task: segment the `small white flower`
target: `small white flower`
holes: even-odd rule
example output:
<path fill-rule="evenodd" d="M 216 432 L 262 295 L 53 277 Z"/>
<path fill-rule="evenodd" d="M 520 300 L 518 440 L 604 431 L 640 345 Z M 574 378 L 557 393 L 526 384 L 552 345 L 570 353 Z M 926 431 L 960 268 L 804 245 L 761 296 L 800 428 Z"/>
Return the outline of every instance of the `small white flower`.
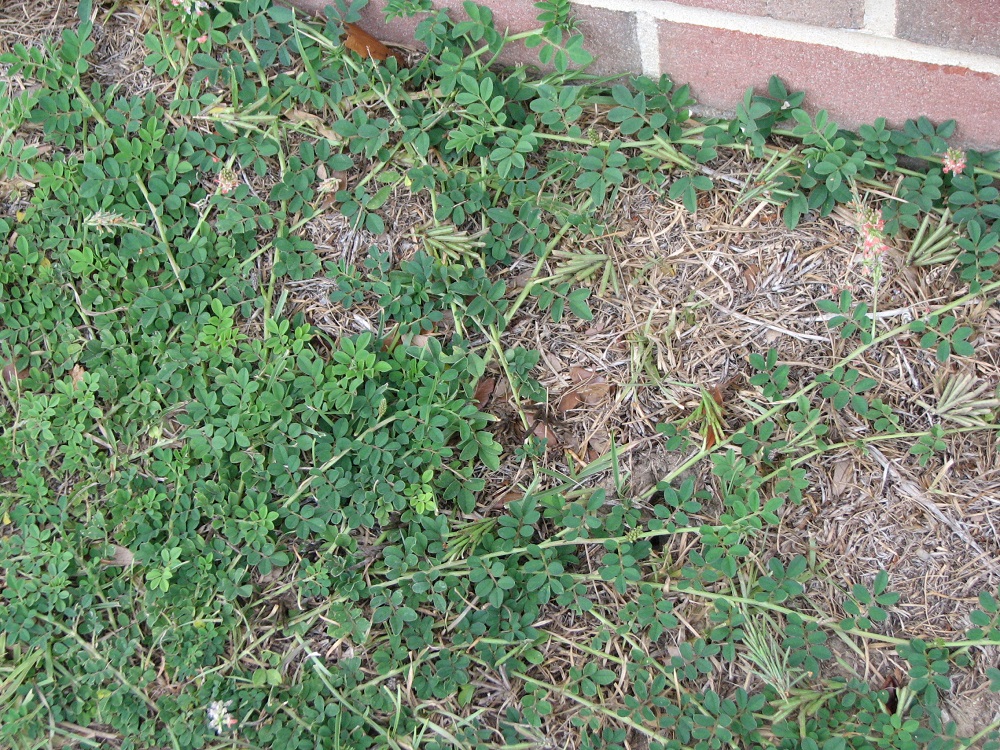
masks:
<path fill-rule="evenodd" d="M 186 13 L 197 17 L 202 15 L 207 8 L 207 3 L 203 0 L 170 0 L 173 7 L 182 8 Z"/>
<path fill-rule="evenodd" d="M 228 710 L 233 701 L 229 700 L 227 701 L 216 701 L 209 704 L 206 710 L 208 715 L 209 725 L 219 736 L 229 729 L 237 723 L 237 720 L 230 714 Z"/>

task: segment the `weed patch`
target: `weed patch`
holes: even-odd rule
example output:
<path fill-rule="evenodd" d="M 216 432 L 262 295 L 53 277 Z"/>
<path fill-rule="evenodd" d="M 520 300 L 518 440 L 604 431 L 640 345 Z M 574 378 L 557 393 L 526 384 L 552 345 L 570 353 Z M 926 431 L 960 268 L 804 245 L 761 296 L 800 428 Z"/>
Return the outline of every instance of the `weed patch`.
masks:
<path fill-rule="evenodd" d="M 897 486 L 990 565 L 997 539 L 968 529 L 901 473 L 916 467 L 945 476 L 974 437 L 996 462 L 995 316 L 1000 155 L 948 150 L 954 125 L 915 121 L 894 132 L 882 120 L 848 134 L 774 78 L 766 95 L 748 92 L 733 121 L 692 121 L 690 91 L 665 77 L 611 85 L 577 70 L 591 60 L 562 0 L 540 1 L 539 29 L 511 37 L 496 28 L 489 10 L 471 3 L 452 15 L 421 0 L 394 0 L 390 14 L 418 14 L 415 36 L 428 52 L 365 60 L 344 37 L 361 3 L 338 0 L 323 23 L 263 0 L 227 3 L 175 0 L 143 10 L 144 60 L 159 86 L 138 92 L 100 76 L 94 36 L 116 11 L 80 4 L 78 21 L 44 45 L 18 45 L 0 59 L 0 184 L 8 214 L 0 220 L 0 357 L 3 361 L 0 512 L 0 744 L 7 746 L 465 748 L 946 748 L 997 745 L 997 719 L 987 716 L 965 737 L 942 710 L 960 678 L 1000 693 L 997 580 L 967 609 L 968 627 L 939 638 L 909 632 L 907 603 L 884 568 L 861 580 L 839 580 L 809 552 L 788 554 L 778 544 L 790 515 L 817 504 L 813 466 L 844 452 L 879 458 Z M 686 382 L 667 374 L 675 340 L 705 333 L 707 311 L 723 304 L 692 287 L 666 321 L 607 336 L 607 352 L 631 373 L 620 381 L 576 365 L 569 395 L 558 400 L 540 370 L 556 348 L 534 346 L 525 330 L 549 327 L 569 342 L 607 334 L 607 305 L 678 275 L 662 256 L 637 261 L 618 245 L 623 207 L 645 195 L 702 217 L 722 187 L 735 190 L 734 210 L 755 207 L 735 232 L 767 219 L 790 231 L 838 214 L 857 217 L 855 257 L 865 283 L 811 299 L 810 320 L 760 326 L 770 337 L 726 344 L 745 354 L 731 380 Z M 643 415 L 649 434 L 625 445 L 606 429 L 567 439 L 558 421 L 657 392 L 669 406 Z M 895 265 L 952 280 L 928 308 L 898 298 Z M 886 385 L 885 363 L 899 350 L 937 378 L 910 399 Z M 644 485 L 623 466 L 641 443 L 666 457 L 663 471 Z M 518 39 L 537 49 L 543 72 L 496 67 L 502 49 Z M 294 294 L 320 281 L 323 301 L 351 324 L 327 328 Z M 781 336 L 821 343 L 823 360 L 796 361 L 783 355 Z M 318 242 L 322 222 L 339 222 L 355 245 Z M 780 289 L 780 273 L 746 267 L 744 283 Z M 728 158 L 752 165 L 745 179 L 724 171 Z M 408 195 L 417 217 L 391 212 Z M 408 220 L 406 245 L 387 241 Z"/>

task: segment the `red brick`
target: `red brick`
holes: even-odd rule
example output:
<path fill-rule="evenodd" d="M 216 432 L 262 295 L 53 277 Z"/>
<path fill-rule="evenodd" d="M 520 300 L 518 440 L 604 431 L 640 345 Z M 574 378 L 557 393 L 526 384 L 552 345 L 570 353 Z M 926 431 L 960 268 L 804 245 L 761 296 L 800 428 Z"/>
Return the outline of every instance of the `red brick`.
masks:
<path fill-rule="evenodd" d="M 600 75 L 610 75 L 618 73 L 639 73 L 642 68 L 636 31 L 634 14 L 573 4 L 573 10 L 586 41 L 585 46 L 595 57 L 595 64 L 587 71 Z M 362 12 L 361 27 L 383 41 L 415 46 L 414 31 L 423 14 L 413 18 L 395 19 L 387 24 L 383 13 L 387 0 L 373 0 Z M 514 34 L 539 27 L 537 19 L 538 10 L 533 3 L 525 0 L 479 0 L 479 4 L 493 8 L 496 29 Z M 528 51 L 523 44 L 515 44 L 500 59 L 506 64 L 525 64 L 538 65 L 537 49 Z M 332 0 L 290 0 L 290 4 L 315 14 L 321 14 L 324 7 Z M 448 9 L 455 20 L 465 18 L 462 0 L 435 0 L 435 7 Z"/>
<path fill-rule="evenodd" d="M 690 6 L 741 14 L 773 18 L 835 28 L 861 28 L 864 18 L 864 0 L 748 0 L 672 0 L 672 2 Z"/>
<path fill-rule="evenodd" d="M 790 90 L 805 90 L 807 107 L 828 109 L 831 118 L 850 129 L 884 116 L 894 128 L 922 114 L 937 123 L 954 117 L 959 124 L 955 142 L 983 149 L 1000 148 L 1000 76 L 956 66 L 946 66 L 847 51 L 836 48 L 783 40 L 729 30 L 659 21 L 661 70 L 678 82 L 691 84 L 694 97 L 707 106 L 732 112 L 749 86 L 764 92 L 770 75 L 779 74 Z"/>
<path fill-rule="evenodd" d="M 898 0 L 897 11 L 897 35 L 902 38 L 928 44 L 1000 56 L 1000 3 L 994 0 Z"/>
<path fill-rule="evenodd" d="M 585 39 L 585 48 L 595 56 L 595 62 L 587 71 L 599 75 L 609 75 L 625 73 L 639 73 L 643 70 L 637 32 L 635 14 L 573 4 L 573 12 L 580 23 L 579 28 Z"/>

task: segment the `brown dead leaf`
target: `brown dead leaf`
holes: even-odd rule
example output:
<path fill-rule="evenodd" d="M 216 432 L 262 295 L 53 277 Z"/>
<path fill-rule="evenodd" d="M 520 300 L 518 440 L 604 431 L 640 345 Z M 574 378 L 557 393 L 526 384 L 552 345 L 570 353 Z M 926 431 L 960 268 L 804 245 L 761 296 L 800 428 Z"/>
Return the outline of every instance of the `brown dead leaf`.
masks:
<path fill-rule="evenodd" d="M 119 567 L 131 567 L 134 563 L 134 554 L 128 548 L 115 544 L 109 544 L 113 551 L 112 557 L 100 561 L 105 565 Z"/>
<path fill-rule="evenodd" d="M 411 346 L 422 348 L 427 348 L 431 336 L 423 333 L 419 333 L 412 336 L 410 343 Z"/>
<path fill-rule="evenodd" d="M 496 380 L 491 377 L 486 377 L 481 379 L 477 385 L 474 396 L 481 411 L 485 409 L 496 387 Z"/>
<path fill-rule="evenodd" d="M 841 499 L 852 485 L 854 480 L 854 467 L 853 460 L 849 457 L 844 457 L 835 462 L 830 476 L 831 486 L 831 493 L 834 499 Z"/>
<path fill-rule="evenodd" d="M 574 365 L 570 367 L 569 376 L 577 384 L 584 384 L 594 379 L 599 376 L 591 370 L 581 366 Z"/>
<path fill-rule="evenodd" d="M 504 505 L 523 499 L 524 495 L 523 493 L 517 490 L 509 490 L 500 497 L 500 502 Z"/>
<path fill-rule="evenodd" d="M 507 281 L 507 295 L 513 295 L 526 287 L 532 280 L 533 274 L 531 269 L 526 269 L 517 274 L 510 277 Z"/>
<path fill-rule="evenodd" d="M 390 56 L 394 57 L 401 66 L 405 63 L 404 58 L 355 24 L 349 23 L 344 25 L 347 33 L 344 44 L 350 50 L 363 57 L 368 57 L 380 61 L 384 61 Z"/>
<path fill-rule="evenodd" d="M 328 170 L 322 162 L 317 168 L 317 177 L 319 181 L 317 192 L 319 196 L 317 207 L 328 209 L 335 205 L 338 192 L 348 188 L 348 172 L 343 170 Z"/>
<path fill-rule="evenodd" d="M 574 390 L 570 390 L 561 397 L 557 405 L 557 410 L 561 416 L 565 416 L 569 412 L 577 408 L 580 404 L 582 400 L 578 391 Z"/>
<path fill-rule="evenodd" d="M 711 388 L 710 393 L 713 399 L 720 407 L 724 405 L 723 391 L 723 387 L 720 383 Z"/>
<path fill-rule="evenodd" d="M 299 109 L 290 109 L 284 113 L 286 118 L 294 123 L 302 123 L 312 125 L 322 122 L 322 118 L 315 114 Z M 326 168 L 321 163 L 320 168 Z"/>
<path fill-rule="evenodd" d="M 598 456 L 606 454 L 610 447 L 610 436 L 607 430 L 603 428 L 599 428 L 594 432 L 589 441 L 589 446 L 598 452 Z"/>
<path fill-rule="evenodd" d="M 717 430 L 711 425 L 707 424 L 704 426 L 703 437 L 704 443 L 703 450 L 710 450 L 717 444 L 719 437 L 717 434 Z"/>
<path fill-rule="evenodd" d="M 284 572 L 284 567 L 275 567 L 268 573 L 260 576 L 259 583 L 265 585 L 271 584 L 281 579 Z"/>
<path fill-rule="evenodd" d="M 596 460 L 607 453 L 610 447 L 610 436 L 607 430 L 603 428 L 598 428 L 587 440 L 582 450 L 578 449 L 575 452 L 583 457 L 588 463 Z"/>
<path fill-rule="evenodd" d="M 745 284 L 748 291 L 752 292 L 756 290 L 759 284 L 759 276 L 761 269 L 757 264 L 752 264 L 743 269 L 742 276 Z"/>
<path fill-rule="evenodd" d="M 80 385 L 86 372 L 84 368 L 79 365 L 75 365 L 72 369 L 70 374 L 74 389 Z"/>
<path fill-rule="evenodd" d="M 335 170 L 329 179 L 336 181 L 336 190 L 346 190 L 348 187 L 348 172 L 345 170 Z"/>
<path fill-rule="evenodd" d="M 508 400 L 511 395 L 510 385 L 506 378 L 497 378 L 496 385 L 492 395 L 495 402 L 503 402 Z"/>
<path fill-rule="evenodd" d="M 294 123 L 300 123 L 309 127 L 320 136 L 335 143 L 340 142 L 342 139 L 326 122 L 322 117 L 312 113 L 297 109 L 292 109 L 285 113 L 286 118 Z"/>
<path fill-rule="evenodd" d="M 557 435 L 549 424 L 540 415 L 536 415 L 531 423 L 529 433 L 526 437 L 531 436 L 537 437 L 541 440 L 547 440 L 547 448 L 554 449 L 559 446 L 559 441 Z"/>
<path fill-rule="evenodd" d="M 769 206 L 760 213 L 758 217 L 759 222 L 763 224 L 773 224 L 781 219 L 781 213 L 773 206 Z"/>
<path fill-rule="evenodd" d="M 579 385 L 572 390 L 578 395 L 579 400 L 585 404 L 592 406 L 601 404 L 608 398 L 611 386 L 607 382 L 604 377 L 586 368 L 573 365 L 570 369 L 570 378 Z"/>
<path fill-rule="evenodd" d="M 9 363 L 3 367 L 3 375 L 5 382 L 9 385 L 13 384 L 15 380 L 23 380 L 27 378 L 28 374 L 28 370 L 26 369 L 18 371 L 13 363 Z"/>
<path fill-rule="evenodd" d="M 709 450 L 718 443 L 722 436 L 717 428 L 710 422 L 706 421 L 703 428 L 704 449 Z M 708 391 L 712 398 L 719 408 L 719 414 L 721 415 L 724 405 L 724 395 L 723 391 L 729 388 L 733 381 L 723 384 L 717 384 L 711 387 Z"/>

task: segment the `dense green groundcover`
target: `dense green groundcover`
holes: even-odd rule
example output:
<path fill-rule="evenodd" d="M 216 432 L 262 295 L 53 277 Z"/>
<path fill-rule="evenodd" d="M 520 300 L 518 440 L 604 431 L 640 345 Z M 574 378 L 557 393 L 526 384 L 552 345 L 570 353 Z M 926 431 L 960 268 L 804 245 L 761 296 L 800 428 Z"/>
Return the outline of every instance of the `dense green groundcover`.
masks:
<path fill-rule="evenodd" d="M 570 70 L 588 60 L 561 0 L 541 2 L 540 31 L 522 35 L 554 72 L 532 79 L 527 71 L 490 68 L 504 43 L 487 10 L 467 3 L 464 14 L 424 13 L 416 35 L 430 52 L 406 71 L 345 55 L 339 23 L 309 24 L 262 0 L 208 6 L 184 0 L 155 5 L 147 62 L 170 86 L 165 95 L 129 96 L 92 76 L 91 7 L 84 2 L 79 26 L 45 49 L 18 49 L 2 62 L 36 86 L 19 93 L 0 81 L 0 171 L 18 212 L 0 220 L 0 357 L 4 360 L 0 563 L 4 570 L 0 618 L 0 745 L 163 747 L 542 747 L 555 703 L 574 706 L 575 745 L 611 749 L 642 737 L 653 747 L 907 748 L 953 746 L 936 710 L 950 670 L 969 663 L 972 646 L 1000 641 L 996 599 L 985 593 L 966 642 L 895 644 L 912 669 L 897 702 L 864 682 L 820 675 L 830 633 L 886 640 L 872 631 L 896 598 L 883 578 L 852 591 L 843 622 L 812 615 L 801 583 L 811 574 L 803 558 L 769 564 L 770 574 L 747 584 L 740 566 L 783 502 L 799 500 L 806 475 L 793 459 L 823 439 L 806 394 L 848 405 L 884 432 L 895 428 L 889 409 L 864 397 L 865 383 L 848 364 L 796 392 L 771 351 L 752 359 L 764 415 L 714 451 L 712 471 L 725 489 L 726 513 L 715 526 L 691 525 L 703 494 L 689 481 L 663 481 L 650 514 L 623 496 L 611 505 L 581 477 L 540 479 L 498 517 L 474 515 L 486 472 L 499 468 L 502 452 L 474 395 L 489 362 L 502 368 L 520 399 L 545 398 L 530 374 L 539 354 L 503 345 L 503 331 L 527 305 L 555 318 L 591 315 L 579 277 L 538 274 L 560 237 L 603 233 L 602 216 L 626 178 L 653 184 L 693 208 L 720 147 L 745 147 L 770 158 L 760 182 L 793 226 L 808 211 L 826 213 L 903 156 L 926 159 L 924 169 L 902 169 L 904 201 L 885 204 L 886 232 L 917 228 L 925 212 L 948 208 L 962 249 L 956 265 L 975 295 L 995 290 L 998 155 L 969 154 L 965 175 L 944 175 L 939 164 L 953 126 L 916 122 L 893 134 L 880 122 L 853 137 L 797 108 L 802 99 L 773 81 L 770 96 L 749 95 L 733 123 L 691 123 L 687 89 L 643 78 L 609 89 Z M 375 246 L 361 265 L 321 261 L 301 231 L 332 193 L 341 213 L 375 234 L 385 229 L 378 211 L 400 184 L 431 198 L 435 222 L 422 230 L 425 250 L 398 266 Z M 679 624 L 648 561 L 658 537 L 687 530 L 702 536 L 675 583 L 716 602 L 709 629 L 664 664 L 639 648 Z M 322 275 L 339 281 L 334 302 L 379 301 L 377 331 L 335 341 L 284 311 L 283 282 Z M 615 663 L 599 642 L 584 643 L 569 683 L 552 686 L 534 668 L 552 634 L 533 626 L 553 603 L 606 623 L 606 634 L 634 647 Z M 729 661 L 764 629 L 784 663 L 757 689 L 702 690 L 716 654 Z M 500 716 L 479 717 L 473 676 L 493 673 L 522 686 Z M 943 356 L 972 347 L 946 308 L 923 328 Z M 516 296 L 492 273 L 518 256 L 536 259 L 536 274 Z M 843 338 L 869 345 L 867 309 L 841 297 Z M 626 609 L 609 613 L 587 596 L 596 578 L 629 595 Z M 665 425 L 665 450 L 688 450 L 698 439 L 683 426 Z M 253 191 L 235 172 L 281 175 L 268 196 Z M 917 441 L 915 456 L 931 457 L 948 430 L 935 427 Z M 604 131 L 577 124 L 592 104 L 608 105 Z M 768 139 L 786 125 L 799 150 L 774 150 Z M 43 155 L 19 136 L 39 125 L 51 150 Z M 602 551 L 597 575 L 579 567 L 586 544 Z M 451 339 L 411 337 L 454 319 Z M 391 12 L 426 10 L 423 0 L 394 0 Z M 348 191 L 330 175 L 362 166 Z M 351 20 L 357 8 L 340 1 L 330 16 Z M 519 451 L 527 466 L 541 454 L 533 440 Z M 265 255 L 271 275 L 259 280 L 252 271 Z M 589 473 L 614 466 L 613 456 L 598 460 Z"/>

